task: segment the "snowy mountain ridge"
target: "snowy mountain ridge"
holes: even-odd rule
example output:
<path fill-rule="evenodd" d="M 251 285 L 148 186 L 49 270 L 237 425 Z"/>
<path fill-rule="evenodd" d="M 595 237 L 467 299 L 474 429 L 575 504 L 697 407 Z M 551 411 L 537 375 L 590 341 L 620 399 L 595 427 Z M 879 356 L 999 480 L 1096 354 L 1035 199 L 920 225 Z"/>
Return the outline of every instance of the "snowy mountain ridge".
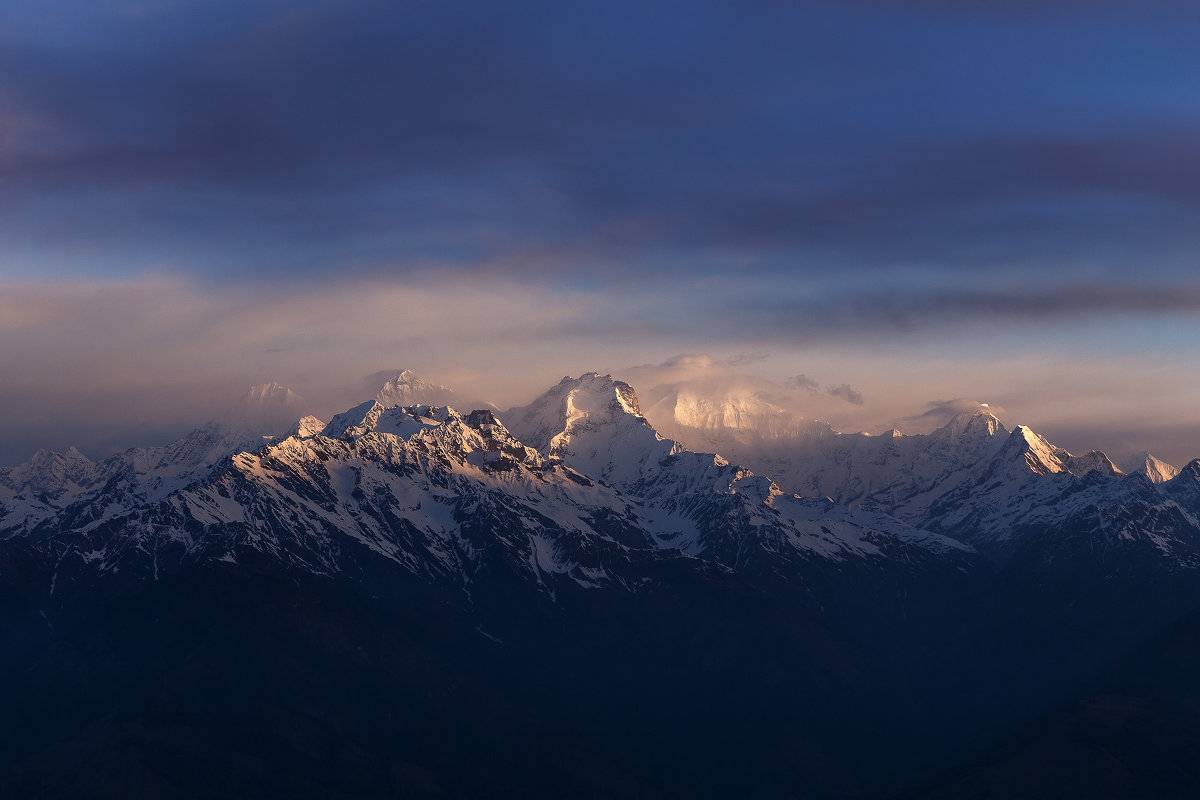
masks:
<path fill-rule="evenodd" d="M 674 727 L 644 736 L 649 770 L 659 771 L 665 742 L 679 742 L 677 757 L 716 737 L 688 768 L 683 794 L 705 790 L 702 760 L 746 762 L 769 737 L 780 744 L 754 764 L 756 774 L 839 740 L 868 762 L 895 747 L 904 723 L 946 731 L 944 748 L 1045 709 L 1194 608 L 1200 585 L 1200 459 L 1157 483 L 1145 472 L 1123 474 L 1100 452 L 1075 456 L 1021 425 L 1010 431 L 986 409 L 959 415 L 929 434 L 846 435 L 809 429 L 763 452 L 758 434 L 740 440 L 762 463 L 691 449 L 654 428 L 632 386 L 605 374 L 567 377 L 527 404 L 502 413 L 439 402 L 402 404 L 378 395 L 326 419 L 301 415 L 281 434 L 209 424 L 163 447 L 136 449 L 94 463 L 73 449 L 0 470 L 0 599 L 7 708 L 17 708 L 6 749 L 17 753 L 33 723 L 42 739 L 25 762 L 46 765 L 19 785 L 38 791 L 74 750 L 103 743 L 71 784 L 78 791 L 126 755 L 122 743 L 141 736 L 156 768 L 163 741 L 180 740 L 163 765 L 211 740 L 196 773 L 246 751 L 226 747 L 230 721 L 255 710 L 271 723 L 253 737 L 284 742 L 298 724 L 302 748 L 269 765 L 283 771 L 366 730 L 396 733 L 380 747 L 390 757 L 437 735 L 446 741 L 446 775 L 462 768 L 464 743 L 492 724 L 506 742 L 528 712 L 511 698 L 552 698 L 505 761 L 544 750 L 549 737 L 570 739 L 564 776 L 544 793 L 558 797 L 576 769 L 578 719 L 626 707 L 600 741 L 623 753 L 653 708 Z M 729 745 L 765 720 L 776 726 L 730 754 Z M 370 797 L 397 794 L 393 770 L 375 769 L 382 781 Z M 845 720 L 881 726 L 869 749 Z M 748 785 L 740 776 L 711 796 L 739 796 Z M 317 739 L 306 731 L 317 714 L 334 721 Z M 837 769 L 827 797 L 843 797 L 845 770 Z M 829 720 L 797 740 L 796 720 Z M 138 710 L 117 728 L 108 725 L 116 707 Z M 895 764 L 929 749 L 919 737 Z M 462 726 L 444 731 L 453 709 L 461 708 Z M 497 704 L 479 707 L 482 690 L 496 691 Z M 164 714 L 180 696 L 192 703 L 180 713 Z M 478 759 L 487 764 L 497 740 L 486 740 Z M 471 796 L 496 788 L 489 772 Z M 180 718 L 206 722 L 177 735 Z M 813 760 L 802 756 L 796 770 L 810 775 Z M 889 768 L 880 790 L 897 788 Z"/>
<path fill-rule="evenodd" d="M 223 451 L 229 441 L 202 429 L 161 451 L 149 472 L 122 473 L 121 478 L 62 495 L 31 513 L 28 488 L 11 490 L 0 499 L 0 538 L 32 544 L 42 553 L 51 595 L 62 574 L 156 579 L 162 573 L 213 560 L 237 562 L 251 551 L 316 575 L 355 572 L 371 559 L 384 559 L 421 578 L 468 589 L 477 572 L 503 572 L 555 597 L 564 580 L 579 588 L 634 589 L 649 578 L 640 565 L 668 559 L 694 559 L 714 569 L 796 577 L 823 562 L 852 564 L 865 572 L 966 570 L 979 560 L 970 547 L 940 534 L 917 530 L 874 509 L 854 509 L 786 493 L 771 481 L 713 455 L 693 453 L 658 435 L 639 413 L 636 395 L 628 385 L 594 373 L 561 382 L 529 406 L 509 414 L 533 444 L 526 444 L 487 409 L 464 414 L 449 406 L 385 406 L 370 400 L 323 424 L 314 418 L 301 419 L 287 438 L 249 441 L 198 469 L 195 453 Z"/>
<path fill-rule="evenodd" d="M 303 416 L 281 438 L 208 425 L 165 447 L 131 450 L 94 464 L 77 452 L 39 453 L 25 465 L 0 471 L 0 535 L 40 566 L 49 595 L 63 591 L 62 574 L 76 583 L 150 580 L 197 563 L 261 558 L 318 575 L 358 573 L 377 560 L 468 594 L 478 574 L 501 575 L 553 598 L 565 587 L 634 591 L 652 576 L 647 566 L 682 559 L 722 572 L 812 580 L 849 569 L 863 580 L 892 580 L 900 574 L 971 574 L 988 568 L 977 549 L 1001 564 L 1023 549 L 1087 545 L 1080 532 L 1176 569 L 1200 568 L 1200 461 L 1160 484 L 1141 473 L 1126 477 L 1100 452 L 1074 456 L 1021 425 L 1011 431 L 986 411 L 962 413 L 929 435 L 844 435 L 827 431 L 801 438 L 806 448 L 761 456 L 747 468 L 717 454 L 695 452 L 659 434 L 642 413 L 632 386 L 596 372 L 564 379 L 529 404 L 498 415 L 487 409 L 463 412 L 445 404 L 390 404 L 378 396 L 325 421 Z M 410 373 L 401 373 L 404 387 L 423 385 Z"/>

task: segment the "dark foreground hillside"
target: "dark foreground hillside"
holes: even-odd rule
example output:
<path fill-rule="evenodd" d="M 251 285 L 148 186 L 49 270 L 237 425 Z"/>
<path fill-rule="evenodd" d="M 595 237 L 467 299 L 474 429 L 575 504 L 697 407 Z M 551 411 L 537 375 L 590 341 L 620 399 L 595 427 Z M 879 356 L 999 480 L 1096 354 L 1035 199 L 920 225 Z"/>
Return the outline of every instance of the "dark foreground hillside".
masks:
<path fill-rule="evenodd" d="M 854 642 L 834 640 L 822 624 L 735 591 L 592 608 L 580 604 L 566 613 L 528 607 L 491 631 L 415 589 L 408 597 L 371 599 L 332 582 L 301 582 L 219 571 L 196 571 L 110 605 L 50 636 L 4 678 L 3 789 L 8 797 L 160 797 L 611 796 L 836 794 L 867 786 L 877 776 L 861 772 L 862 756 L 881 746 L 895 710 L 886 704 L 919 706 L 919 699 L 883 675 Z"/>
<path fill-rule="evenodd" d="M 630 797 L 1183 797 L 1195 785 L 1200 729 L 1195 683 L 1200 617 L 1189 617 L 1122 664 L 1119 681 L 1066 706 L 1060 680 L 1040 679 L 1063 666 L 984 644 L 1012 626 L 981 622 L 979 600 L 965 594 L 956 608 L 886 606 L 814 610 L 780 589 L 681 573 L 655 594 L 594 600 L 585 591 L 548 605 L 516 594 L 489 596 L 486 609 L 468 614 L 419 584 L 396 585 L 393 596 L 371 598 L 344 581 L 292 578 L 219 565 L 185 573 L 41 632 L 26 652 L 5 662 L 0 784 L 4 797 Z M 33 640 L 16 607 L 9 609 L 9 634 Z M 998 730 L 1013 732 L 989 750 Z"/>
<path fill-rule="evenodd" d="M 1107 799 L 1168 798 L 1182 800 L 1195 797 L 1200 783 L 1200 613 L 1192 613 L 1126 658 L 1111 674 L 1074 700 L 992 738 L 997 741 L 944 773 L 922 782 L 905 797 L 944 800 L 955 798 L 1103 798 Z"/>

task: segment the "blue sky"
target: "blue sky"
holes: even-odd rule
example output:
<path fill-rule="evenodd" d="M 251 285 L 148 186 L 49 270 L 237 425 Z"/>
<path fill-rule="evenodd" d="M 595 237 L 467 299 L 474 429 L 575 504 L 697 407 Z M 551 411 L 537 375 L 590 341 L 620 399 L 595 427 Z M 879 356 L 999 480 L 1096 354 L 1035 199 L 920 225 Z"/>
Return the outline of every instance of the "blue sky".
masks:
<path fill-rule="evenodd" d="M 1001 398 L 1010 414 L 1072 447 L 1150 448 L 1178 461 L 1200 455 L 1197 364 L 1200 230 L 1200 7 L 1188 2 L 846 2 L 650 3 L 262 2 L 7 2 L 0 10 L 0 318 L 4 462 L 17 461 L 38 445 L 108 447 L 171 435 L 255 381 L 290 382 L 321 407 L 338 403 L 362 375 L 401 365 L 518 403 L 564 374 L 664 363 L 680 353 L 761 354 L 740 368 L 781 384 L 800 373 L 861 391 L 864 403 L 806 409 L 843 427 L 878 428 L 948 398 Z"/>

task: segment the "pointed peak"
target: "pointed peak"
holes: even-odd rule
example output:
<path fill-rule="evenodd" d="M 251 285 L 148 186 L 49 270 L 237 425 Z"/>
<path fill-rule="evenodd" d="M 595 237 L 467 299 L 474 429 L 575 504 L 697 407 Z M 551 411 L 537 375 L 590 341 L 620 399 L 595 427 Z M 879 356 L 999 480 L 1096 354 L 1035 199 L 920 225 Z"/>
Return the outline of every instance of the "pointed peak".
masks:
<path fill-rule="evenodd" d="M 1200 482 L 1200 458 L 1193 460 L 1180 470 L 1176 478 L 1185 477 L 1190 480 Z"/>
<path fill-rule="evenodd" d="M 90 467 L 93 462 L 72 445 L 66 451 L 60 452 L 42 448 L 37 449 L 28 460 L 14 469 L 37 470 L 56 466 L 73 468 Z"/>
<path fill-rule="evenodd" d="M 1065 465 L 1072 474 L 1079 476 L 1095 472 L 1100 474 L 1114 476 L 1122 473 L 1106 454 L 1098 450 L 1092 450 L 1079 456 L 1066 454 Z"/>
<path fill-rule="evenodd" d="M 1069 473 L 1078 477 L 1094 473 L 1105 476 L 1116 476 L 1122 473 L 1103 451 L 1092 450 L 1080 455 L 1075 455 L 1063 448 L 1056 446 L 1027 426 L 1018 425 L 1006 441 L 1005 447 L 1021 456 L 1032 472 L 1042 475 L 1053 473 Z"/>
<path fill-rule="evenodd" d="M 536 450 L 553 462 L 562 464 L 591 479 L 614 484 L 636 483 L 660 468 L 666 458 L 684 451 L 676 441 L 661 437 L 641 413 L 636 394 L 630 384 L 610 376 L 592 372 L 561 381 L 526 406 L 513 408 L 503 414 L 502 419 L 508 430 L 522 443 Z"/>
<path fill-rule="evenodd" d="M 1161 488 L 1166 490 L 1170 494 L 1195 499 L 1200 492 L 1200 459 L 1194 459 L 1186 465 L 1171 479 L 1162 483 Z"/>
<path fill-rule="evenodd" d="M 251 385 L 241 399 L 243 403 L 280 399 L 285 400 L 299 398 L 293 390 L 277 382 L 273 382 Z"/>
<path fill-rule="evenodd" d="M 561 436 L 587 428 L 632 426 L 647 429 L 652 437 L 658 437 L 641 412 L 635 390 L 627 383 L 593 371 L 574 378 L 568 376 L 526 406 L 513 408 L 503 414 L 504 423 L 523 442 L 543 452 L 549 452 L 552 442 L 559 441 Z"/>
<path fill-rule="evenodd" d="M 410 370 L 406 369 L 397 371 L 383 382 L 374 399 L 385 407 L 425 405 L 441 405 L 450 404 L 455 401 L 455 393 L 451 388 L 423 380 Z"/>
<path fill-rule="evenodd" d="M 341 438 L 351 429 L 365 426 L 371 424 L 383 410 L 383 406 L 376 400 L 369 400 L 335 416 L 331 421 L 322 428 L 320 435 L 329 438 Z"/>
<path fill-rule="evenodd" d="M 385 379 L 380 387 L 383 389 L 394 388 L 404 386 L 425 385 L 425 381 L 421 380 L 412 370 L 404 369 L 395 372 L 392 376 Z"/>
<path fill-rule="evenodd" d="M 1119 465 L 1122 471 L 1128 474 L 1142 474 L 1148 477 L 1153 483 L 1163 483 L 1173 478 L 1180 472 L 1178 468 L 1156 457 L 1148 451 L 1139 451 L 1122 460 Z"/>
<path fill-rule="evenodd" d="M 1029 426 L 1021 424 L 1015 427 L 1012 433 L 1013 436 L 1028 442 L 1043 442 L 1046 440 L 1029 427 Z"/>
<path fill-rule="evenodd" d="M 18 466 L 7 468 L 7 482 L 11 485 L 27 484 L 40 491 L 56 491 L 64 488 L 71 483 L 83 485 L 95 478 L 95 464 L 73 446 L 62 452 L 57 452 L 46 449 L 38 449 L 29 460 Z"/>
<path fill-rule="evenodd" d="M 610 373 L 602 375 L 596 372 L 587 372 L 576 378 L 565 377 L 552 391 L 565 389 L 572 397 L 579 397 L 584 392 L 606 401 L 615 401 L 620 410 L 639 417 L 643 417 L 635 390 L 630 384 L 622 380 L 614 379 Z"/>
<path fill-rule="evenodd" d="M 950 437 L 954 439 L 989 437 L 1009 433 L 997 416 L 983 409 L 964 411 L 954 416 L 944 427 Z"/>
<path fill-rule="evenodd" d="M 1005 450 L 1023 461 L 1030 471 L 1040 475 L 1065 472 L 1069 471 L 1062 458 L 1071 456 L 1070 454 L 1054 446 L 1044 438 L 1025 425 L 1017 425 L 1005 442 Z"/>
<path fill-rule="evenodd" d="M 588 372 L 577 378 L 563 381 L 550 392 L 562 397 L 567 404 L 565 411 L 568 417 L 576 417 L 580 414 L 587 416 L 595 416 L 602 411 L 616 416 L 629 415 L 636 417 L 644 424 L 648 424 L 641 412 L 635 390 L 627 382 L 615 379 L 609 374 L 601 375 L 595 372 Z"/>
<path fill-rule="evenodd" d="M 301 418 L 289 429 L 284 438 L 298 437 L 299 438 L 311 438 L 320 434 L 327 424 L 316 417 L 309 415 Z"/>

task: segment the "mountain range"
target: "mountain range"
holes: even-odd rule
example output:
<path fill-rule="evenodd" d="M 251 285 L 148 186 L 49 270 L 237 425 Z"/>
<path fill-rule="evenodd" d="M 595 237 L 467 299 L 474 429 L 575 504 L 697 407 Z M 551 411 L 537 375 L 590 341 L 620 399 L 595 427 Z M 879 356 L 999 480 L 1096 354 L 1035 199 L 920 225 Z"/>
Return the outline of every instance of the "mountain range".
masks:
<path fill-rule="evenodd" d="M 849 434 L 779 416 L 777 408 L 656 392 L 647 416 L 630 384 L 596 372 L 564 379 L 524 407 L 459 409 L 454 391 L 401 370 L 373 398 L 326 421 L 298 414 L 303 401 L 278 384 L 251 389 L 239 410 L 164 447 L 132 449 L 93 463 L 78 451 L 40 452 L 23 465 L 0 469 L 1 709 L 11 722 L 1 743 L 0 784 L 9 796 L 128 796 L 134 786 L 156 796 L 479 796 L 950 796 L 994 789 L 1030 796 L 1067 778 L 1060 754 L 1103 752 L 1122 792 L 1153 784 L 1159 797 L 1197 789 L 1189 773 L 1162 777 L 1130 742 L 1121 746 L 1047 735 L 1010 757 L 1012 739 L 1122 679 L 1147 647 L 1187 653 L 1188 616 L 1200 613 L 1200 459 L 1178 469 L 1144 453 L 1119 467 L 1103 453 L 1070 454 L 1022 425 L 1010 431 L 986 407 L 964 412 L 930 434 Z M 1139 694 L 1138 723 L 1200 753 L 1200 707 L 1173 708 L 1168 719 Z M 663 437 L 651 422 L 667 415 L 679 440 L 717 444 L 718 455 Z"/>

